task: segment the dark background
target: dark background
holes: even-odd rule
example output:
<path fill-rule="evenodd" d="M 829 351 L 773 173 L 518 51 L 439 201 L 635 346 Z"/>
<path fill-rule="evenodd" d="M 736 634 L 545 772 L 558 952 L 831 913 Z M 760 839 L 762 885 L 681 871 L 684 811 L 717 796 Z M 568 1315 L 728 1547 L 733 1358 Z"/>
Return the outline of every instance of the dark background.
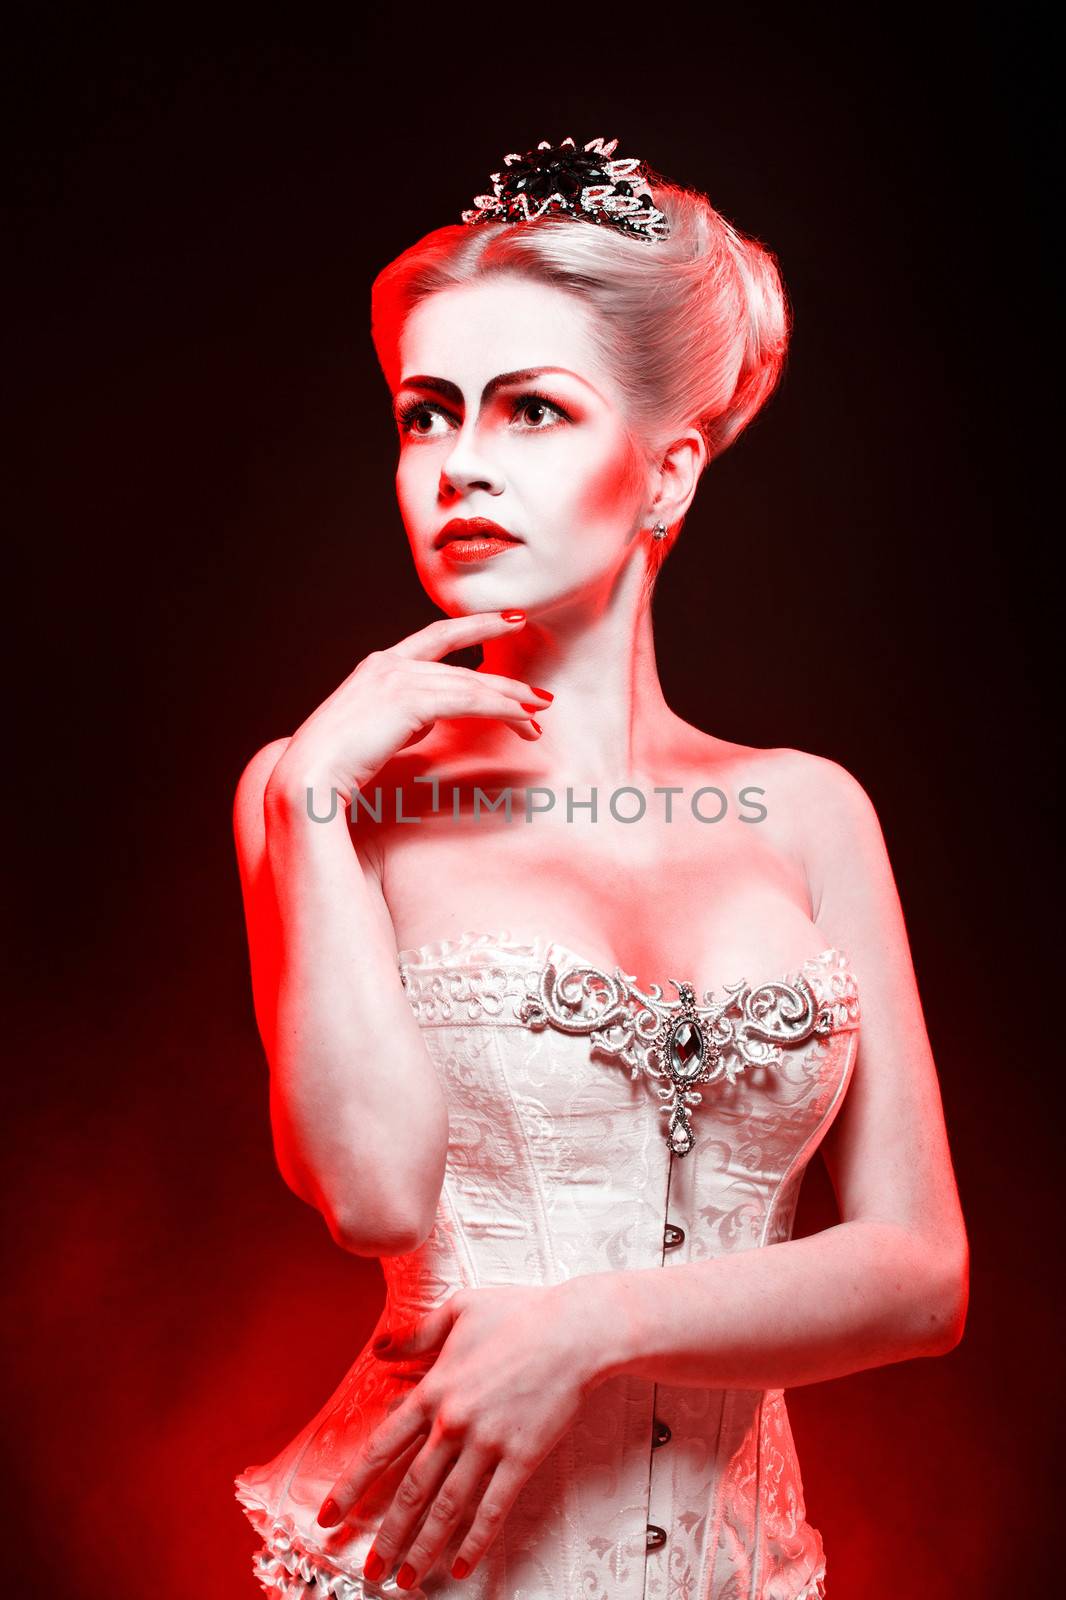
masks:
<path fill-rule="evenodd" d="M 1058 1043 L 1053 752 L 1050 475 L 1062 457 L 1049 425 L 1060 272 L 1050 249 L 1049 90 L 1037 66 L 1050 47 L 1022 11 L 938 33 L 931 16 L 894 12 L 868 34 L 797 9 L 775 22 L 680 8 L 630 25 L 600 8 L 382 9 L 339 25 L 312 10 L 286 29 L 192 14 L 132 17 L 16 6 L 7 39 L 13 328 L 9 633 L 26 626 L 7 688 L 18 757 L 7 855 L 15 877 L 13 1055 L 6 1146 L 12 1390 L 5 1411 L 17 1469 L 4 1578 L 12 1593 L 252 1600 L 254 1535 L 232 1495 L 233 1473 L 278 1451 L 331 1393 L 370 1330 L 383 1296 L 378 1265 L 339 1252 L 320 1217 L 288 1192 L 272 1163 L 265 1060 L 255 1030 L 229 810 L 240 769 L 262 742 L 291 731 L 362 658 L 436 616 L 415 577 L 393 493 L 394 432 L 369 337 L 369 286 L 375 271 L 429 228 L 458 219 L 507 150 L 602 134 L 710 199 L 778 254 L 796 316 L 784 386 L 752 429 L 708 472 L 655 599 L 662 681 L 677 712 L 718 736 L 829 755 L 859 777 L 878 807 L 896 872 L 942 1087 L 972 1251 L 970 1322 L 955 1352 L 788 1392 L 810 1518 L 824 1535 L 832 1600 L 991 1600 L 1039 1593 L 1058 1454 L 1047 1414 L 1060 1392 L 1049 1294 L 1060 1141 L 1046 1110 Z M 798 1235 L 836 1220 L 820 1161 L 805 1182 Z"/>

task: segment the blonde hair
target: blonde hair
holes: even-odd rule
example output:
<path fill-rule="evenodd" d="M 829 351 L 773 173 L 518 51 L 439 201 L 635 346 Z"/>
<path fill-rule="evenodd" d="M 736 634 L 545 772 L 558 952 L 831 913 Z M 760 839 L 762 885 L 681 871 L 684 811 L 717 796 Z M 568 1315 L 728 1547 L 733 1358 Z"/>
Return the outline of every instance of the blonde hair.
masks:
<path fill-rule="evenodd" d="M 697 428 L 706 445 L 706 465 L 726 450 L 752 421 L 776 387 L 783 370 L 791 327 L 791 312 L 774 254 L 759 241 L 741 234 L 702 194 L 671 183 L 646 169 L 654 202 L 670 222 L 670 238 L 651 241 L 555 212 L 524 223 L 453 224 L 431 231 L 378 273 L 372 288 L 372 335 L 381 367 L 388 376 L 404 319 L 417 303 L 437 290 L 468 285 L 482 278 L 510 271 L 578 295 L 594 312 L 590 320 L 597 351 L 622 393 L 632 436 L 648 464 L 687 428 Z M 650 541 L 649 566 L 654 578 L 673 540 Z"/>

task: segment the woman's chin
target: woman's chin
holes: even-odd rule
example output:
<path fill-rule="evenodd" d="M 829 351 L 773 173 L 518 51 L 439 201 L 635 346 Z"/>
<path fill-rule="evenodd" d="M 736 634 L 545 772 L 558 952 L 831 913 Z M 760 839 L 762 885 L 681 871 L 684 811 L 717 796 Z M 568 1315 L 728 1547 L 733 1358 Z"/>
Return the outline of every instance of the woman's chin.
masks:
<path fill-rule="evenodd" d="M 480 580 L 472 575 L 462 575 L 453 581 L 435 581 L 432 585 L 424 583 L 427 594 L 440 609 L 451 615 L 459 615 L 510 609 L 524 610 L 528 616 L 534 608 L 544 604 L 543 597 L 536 597 L 529 586 L 492 580 L 486 575 Z"/>

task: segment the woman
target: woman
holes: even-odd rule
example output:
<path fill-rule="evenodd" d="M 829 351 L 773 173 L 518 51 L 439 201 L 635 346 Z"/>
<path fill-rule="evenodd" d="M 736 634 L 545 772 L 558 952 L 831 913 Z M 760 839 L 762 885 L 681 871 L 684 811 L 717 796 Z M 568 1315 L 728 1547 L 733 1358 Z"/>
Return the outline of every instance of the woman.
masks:
<path fill-rule="evenodd" d="M 703 470 L 751 421 L 778 382 L 789 321 L 775 260 L 709 205 L 596 140 L 580 150 L 569 140 L 508 158 L 464 221 L 432 232 L 380 273 L 373 290 L 374 341 L 398 416 L 398 499 L 421 583 L 445 617 L 367 658 L 295 732 L 256 754 L 238 785 L 235 818 L 258 1022 L 271 1067 L 273 1124 L 280 1171 L 349 1251 L 383 1259 L 390 1349 L 368 1345 L 320 1412 L 274 1460 L 236 1478 L 238 1497 L 264 1539 L 254 1569 L 269 1596 L 474 1595 L 497 1600 L 629 1600 L 654 1595 L 809 1600 L 826 1593 L 822 1540 L 807 1520 L 782 1390 L 955 1347 L 966 1317 L 967 1243 L 904 922 L 877 818 L 862 786 L 835 762 L 792 749 L 750 748 L 701 732 L 670 712 L 657 679 L 650 607 L 653 579 L 677 538 Z M 836 1187 L 842 1222 L 812 1237 L 789 1238 L 802 1173 L 820 1146 Z M 476 671 L 441 659 L 475 642 L 484 650 Z"/>

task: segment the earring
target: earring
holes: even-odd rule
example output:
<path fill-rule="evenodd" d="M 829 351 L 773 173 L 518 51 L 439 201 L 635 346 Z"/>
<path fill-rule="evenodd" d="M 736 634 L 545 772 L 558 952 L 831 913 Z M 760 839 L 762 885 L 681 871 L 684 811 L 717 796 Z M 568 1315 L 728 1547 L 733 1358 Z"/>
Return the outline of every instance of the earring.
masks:
<path fill-rule="evenodd" d="M 667 533 L 667 526 L 661 521 L 655 524 L 653 532 L 653 537 L 656 541 L 660 541 L 666 537 Z"/>

